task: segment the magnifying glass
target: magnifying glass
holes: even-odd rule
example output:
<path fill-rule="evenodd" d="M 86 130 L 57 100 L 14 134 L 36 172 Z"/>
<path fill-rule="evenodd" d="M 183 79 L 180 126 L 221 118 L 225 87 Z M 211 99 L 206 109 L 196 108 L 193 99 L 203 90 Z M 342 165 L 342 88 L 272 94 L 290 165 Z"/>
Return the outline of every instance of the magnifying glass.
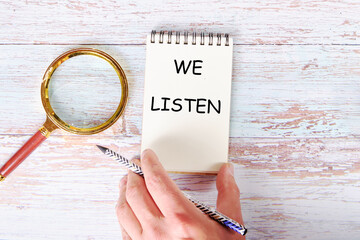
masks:
<path fill-rule="evenodd" d="M 83 135 L 88 135 L 98 133 L 108 128 L 116 122 L 124 111 L 128 96 L 128 86 L 126 76 L 120 65 L 109 55 L 97 49 L 85 48 L 79 48 L 65 52 L 53 61 L 45 72 L 41 86 L 41 97 L 43 106 L 47 115 L 45 123 L 39 129 L 0 169 L 0 181 L 4 180 L 13 170 L 17 167 L 55 130 L 59 128 L 71 133 Z"/>

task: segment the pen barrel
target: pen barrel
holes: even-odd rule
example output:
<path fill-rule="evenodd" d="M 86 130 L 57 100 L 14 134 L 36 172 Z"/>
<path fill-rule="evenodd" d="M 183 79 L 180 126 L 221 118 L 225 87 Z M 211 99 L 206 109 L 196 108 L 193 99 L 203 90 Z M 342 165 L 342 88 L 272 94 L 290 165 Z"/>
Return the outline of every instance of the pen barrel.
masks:
<path fill-rule="evenodd" d="M 209 216 L 209 217 L 223 225 L 233 230 L 242 235 L 246 235 L 247 230 L 245 227 L 234 220 L 228 217 L 214 209 L 194 199 L 189 195 L 183 192 L 184 195 L 198 208 L 205 214 Z"/>
<path fill-rule="evenodd" d="M 191 202 L 205 214 L 207 215 L 214 220 L 227 227 L 242 235 L 246 234 L 247 230 L 245 227 L 234 220 L 226 216 L 212 208 L 194 199 L 189 195 L 187 193 L 183 192 L 184 196 L 188 198 Z M 125 167 L 137 174 L 143 177 L 144 177 L 144 173 L 142 171 L 141 167 L 137 166 L 136 164 L 132 163 L 127 159 L 115 152 L 110 149 L 97 145 L 98 147 L 104 154 L 118 162 Z"/>
<path fill-rule="evenodd" d="M 213 210 L 213 211 L 209 216 L 215 220 L 242 235 L 244 235 L 247 233 L 247 229 L 242 225 L 230 218 L 219 212 L 215 210 Z"/>
<path fill-rule="evenodd" d="M 14 170 L 32 153 L 46 138 L 41 132 L 42 131 L 38 130 L 14 155 L 1 167 L 0 172 L 0 178 L 4 179 L 6 177 Z"/>

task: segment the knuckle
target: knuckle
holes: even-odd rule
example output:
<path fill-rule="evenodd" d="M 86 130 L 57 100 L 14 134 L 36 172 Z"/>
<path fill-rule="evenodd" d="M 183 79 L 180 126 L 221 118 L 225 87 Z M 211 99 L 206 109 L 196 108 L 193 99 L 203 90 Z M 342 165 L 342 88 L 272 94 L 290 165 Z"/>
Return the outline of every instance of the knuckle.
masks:
<path fill-rule="evenodd" d="M 232 193 L 237 197 L 239 198 L 240 196 L 240 192 L 239 188 L 235 185 L 234 184 L 231 188 Z"/>
<path fill-rule="evenodd" d="M 150 228 L 149 229 L 149 235 L 152 237 L 149 239 L 167 239 L 165 238 L 164 237 L 164 232 L 165 232 L 160 225 L 156 224 L 152 224 Z"/>
<path fill-rule="evenodd" d="M 192 231 L 191 232 L 191 228 L 193 231 L 195 227 L 196 229 L 196 224 L 194 221 L 193 217 L 189 216 L 189 214 L 185 213 L 177 213 L 175 216 L 175 224 L 178 231 L 186 235 L 186 236 L 190 236 Z"/>
<path fill-rule="evenodd" d="M 228 184 L 230 185 L 223 185 L 219 186 L 218 191 L 221 193 L 227 194 L 238 197 L 239 199 L 240 195 L 240 191 L 236 184 L 230 184 L 232 185 Z"/>
<path fill-rule="evenodd" d="M 128 186 L 126 190 L 126 198 L 127 200 L 132 199 L 137 197 L 139 190 L 139 184 L 133 184 L 129 186 Z"/>
<path fill-rule="evenodd" d="M 163 185 L 163 177 L 160 175 L 152 175 L 148 177 L 147 177 L 145 181 L 146 181 L 146 185 L 151 188 L 159 189 L 164 188 Z"/>
<path fill-rule="evenodd" d="M 125 176 L 120 180 L 119 185 L 119 189 L 121 189 L 125 187 L 127 182 L 127 175 Z"/>
<path fill-rule="evenodd" d="M 116 211 L 118 216 L 124 216 L 126 212 L 127 204 L 126 202 L 121 202 L 123 203 L 118 203 L 116 206 Z"/>
<path fill-rule="evenodd" d="M 217 188 L 218 192 L 225 192 L 226 191 L 228 187 L 227 186 L 222 184 L 222 185 L 217 186 Z"/>

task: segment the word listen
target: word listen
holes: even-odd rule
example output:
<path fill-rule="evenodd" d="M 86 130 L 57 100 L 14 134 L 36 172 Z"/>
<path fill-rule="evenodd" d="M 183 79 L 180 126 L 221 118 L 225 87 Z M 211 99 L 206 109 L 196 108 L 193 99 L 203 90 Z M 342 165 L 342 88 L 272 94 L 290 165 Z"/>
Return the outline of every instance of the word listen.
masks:
<path fill-rule="evenodd" d="M 200 98 L 195 99 L 189 98 L 176 98 L 172 100 L 171 98 L 165 97 L 161 97 L 160 100 L 156 100 L 157 104 L 155 104 L 155 98 L 156 97 L 152 96 L 151 107 L 151 111 L 170 111 L 177 112 L 182 111 L 182 110 L 187 108 L 188 113 L 189 112 L 196 112 L 202 114 L 214 112 L 215 112 L 220 115 L 221 109 L 221 101 L 217 99 L 217 104 L 215 105 L 210 99 Z"/>

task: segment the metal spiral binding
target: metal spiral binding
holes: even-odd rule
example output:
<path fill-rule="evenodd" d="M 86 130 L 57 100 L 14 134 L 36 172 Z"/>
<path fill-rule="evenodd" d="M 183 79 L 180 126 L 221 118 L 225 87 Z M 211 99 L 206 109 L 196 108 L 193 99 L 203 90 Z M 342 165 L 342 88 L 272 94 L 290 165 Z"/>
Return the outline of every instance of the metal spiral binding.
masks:
<path fill-rule="evenodd" d="M 192 43 L 194 46 L 196 43 L 196 32 L 193 32 Z"/>
<path fill-rule="evenodd" d="M 218 33 L 217 36 L 217 45 L 220 46 L 221 44 L 221 34 Z"/>
<path fill-rule="evenodd" d="M 150 39 L 151 43 L 155 43 L 155 39 L 156 31 L 154 30 L 152 30 L 151 35 L 151 41 Z"/>
<path fill-rule="evenodd" d="M 213 33 L 209 33 L 209 45 L 213 45 Z"/>
<path fill-rule="evenodd" d="M 184 35 L 184 44 L 187 45 L 188 43 L 188 32 L 185 32 Z"/>
<path fill-rule="evenodd" d="M 215 41 L 217 46 L 221 46 L 222 39 L 222 35 L 221 33 L 217 33 L 216 35 L 216 39 L 214 42 L 214 33 L 209 33 L 207 37 L 209 38 L 208 46 L 209 45 L 211 45 L 215 44 Z M 173 31 L 167 31 L 167 36 L 166 43 L 171 45 L 172 41 L 172 37 Z M 181 32 L 177 31 L 175 33 L 175 44 L 180 44 L 180 42 Z M 189 32 L 184 32 L 183 36 L 184 40 L 183 44 L 187 46 L 189 39 Z M 155 37 L 157 33 L 155 30 L 152 30 L 151 33 L 150 42 L 154 44 L 156 40 Z M 206 37 L 204 32 L 200 32 L 200 45 L 205 45 L 205 37 Z M 159 43 L 164 43 L 164 39 L 165 31 L 160 31 L 159 34 L 159 40 L 158 38 Z M 196 46 L 196 39 L 197 33 L 193 31 L 192 36 L 192 40 L 191 44 Z M 229 34 L 225 33 L 227 34 L 224 34 L 225 42 L 225 46 L 229 46 L 230 42 L 229 38 Z"/>
<path fill-rule="evenodd" d="M 172 31 L 169 31 L 168 34 L 168 39 L 167 43 L 170 44 L 171 44 L 172 36 Z"/>
<path fill-rule="evenodd" d="M 159 43 L 163 43 L 164 31 L 160 31 Z"/>
<path fill-rule="evenodd" d="M 176 34 L 176 44 L 179 44 L 180 42 L 180 32 L 177 31 Z"/>

